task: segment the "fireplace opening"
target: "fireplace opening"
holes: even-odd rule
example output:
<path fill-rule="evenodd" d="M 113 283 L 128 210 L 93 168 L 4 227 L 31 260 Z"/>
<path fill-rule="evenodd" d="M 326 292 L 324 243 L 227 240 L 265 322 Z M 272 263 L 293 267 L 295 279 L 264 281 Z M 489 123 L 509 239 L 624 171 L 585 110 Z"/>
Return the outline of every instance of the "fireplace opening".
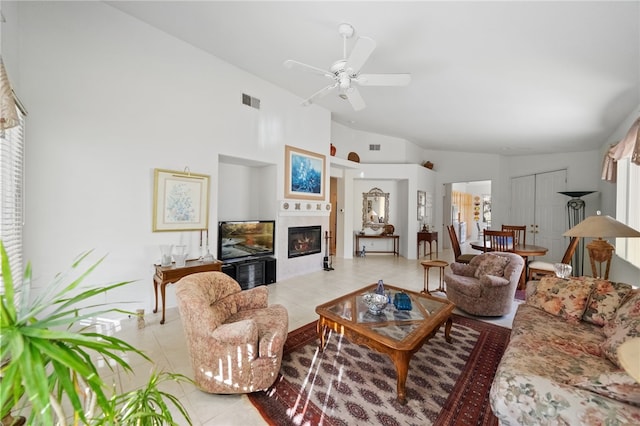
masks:
<path fill-rule="evenodd" d="M 288 258 L 292 258 L 320 253 L 321 253 L 321 226 L 307 226 L 303 227 L 292 227 L 288 228 Z"/>

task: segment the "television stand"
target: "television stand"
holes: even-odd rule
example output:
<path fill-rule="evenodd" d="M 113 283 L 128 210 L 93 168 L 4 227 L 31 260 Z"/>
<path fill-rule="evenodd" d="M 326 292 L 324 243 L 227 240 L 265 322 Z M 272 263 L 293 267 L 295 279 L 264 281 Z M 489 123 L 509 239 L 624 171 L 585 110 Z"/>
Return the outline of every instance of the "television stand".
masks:
<path fill-rule="evenodd" d="M 222 271 L 237 281 L 243 290 L 249 289 L 261 285 L 268 285 L 276 282 L 276 258 L 269 256 L 263 256 L 259 257 L 250 257 L 238 259 L 225 260 L 222 266 Z"/>

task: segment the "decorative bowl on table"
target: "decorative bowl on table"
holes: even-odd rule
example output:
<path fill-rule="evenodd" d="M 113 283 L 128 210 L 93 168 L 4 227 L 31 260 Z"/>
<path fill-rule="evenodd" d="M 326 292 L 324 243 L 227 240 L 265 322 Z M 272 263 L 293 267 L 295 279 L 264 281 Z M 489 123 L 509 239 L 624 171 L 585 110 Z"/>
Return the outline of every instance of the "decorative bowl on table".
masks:
<path fill-rule="evenodd" d="M 557 277 L 565 279 L 571 276 L 572 270 L 572 266 L 568 264 L 559 263 L 555 263 L 554 265 L 555 273 Z"/>
<path fill-rule="evenodd" d="M 388 301 L 387 296 L 382 294 L 370 293 L 365 293 L 363 296 L 363 301 L 367 306 L 370 313 L 374 315 L 380 315 L 386 306 Z"/>

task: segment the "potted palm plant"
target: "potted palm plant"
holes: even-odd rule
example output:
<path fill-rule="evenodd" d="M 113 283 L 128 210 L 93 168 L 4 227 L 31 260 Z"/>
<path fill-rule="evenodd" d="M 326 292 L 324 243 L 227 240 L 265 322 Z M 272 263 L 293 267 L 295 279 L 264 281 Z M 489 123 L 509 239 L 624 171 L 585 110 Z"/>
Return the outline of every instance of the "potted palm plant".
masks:
<path fill-rule="evenodd" d="M 120 394 L 100 377 L 96 364 L 99 359 L 105 360 L 105 365 L 116 365 L 126 372 L 133 372 L 124 354 L 136 354 L 150 361 L 144 353 L 123 340 L 95 332 L 84 324 L 108 312 L 127 312 L 90 303 L 94 297 L 131 283 L 127 281 L 98 287 L 80 287 L 86 277 L 102 262 L 102 258 L 83 271 L 79 269 L 90 253 L 85 253 L 73 263 L 71 271 L 78 275 L 66 282 L 64 275 L 59 275 L 37 295 L 31 296 L 31 267 L 27 265 L 22 286 L 16 288 L 5 249 L 0 240 L 1 269 L 4 288 L 0 295 L 0 327 L 2 334 L 0 341 L 0 359 L 2 363 L 0 371 L 0 420 L 25 401 L 28 408 L 29 424 L 149 425 L 176 424 L 170 410 L 171 406 L 175 407 L 187 423 L 192 424 L 188 414 L 176 397 L 160 389 L 161 383 L 168 380 L 191 381 L 185 376 L 163 372 L 153 372 L 145 387 Z"/>

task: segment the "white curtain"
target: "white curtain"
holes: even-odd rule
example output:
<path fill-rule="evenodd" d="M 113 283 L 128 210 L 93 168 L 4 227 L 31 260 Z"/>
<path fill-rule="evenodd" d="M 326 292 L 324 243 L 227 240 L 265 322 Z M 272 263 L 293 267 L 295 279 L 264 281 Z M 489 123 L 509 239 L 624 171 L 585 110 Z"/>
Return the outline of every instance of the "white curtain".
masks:
<path fill-rule="evenodd" d="M 602 179 L 612 182 L 616 181 L 617 160 L 631 156 L 631 162 L 636 165 L 640 165 L 640 116 L 633 124 L 623 139 L 619 142 L 611 147 L 605 156 L 603 164 Z"/>
<path fill-rule="evenodd" d="M 0 56 L 0 131 L 15 127 L 19 124 L 16 104 L 13 91 L 9 82 L 2 58 Z"/>

